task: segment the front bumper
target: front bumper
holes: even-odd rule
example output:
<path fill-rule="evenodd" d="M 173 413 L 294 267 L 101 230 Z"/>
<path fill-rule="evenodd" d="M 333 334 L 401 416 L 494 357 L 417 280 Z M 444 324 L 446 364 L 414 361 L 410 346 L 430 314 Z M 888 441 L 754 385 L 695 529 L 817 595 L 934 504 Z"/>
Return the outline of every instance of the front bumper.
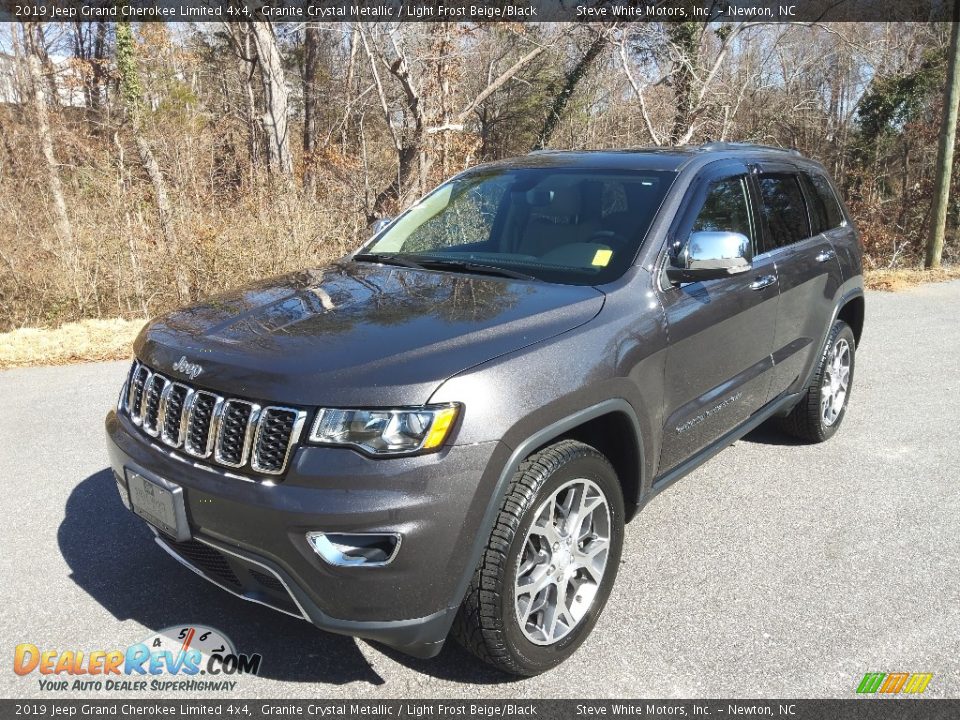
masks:
<path fill-rule="evenodd" d="M 111 411 L 106 420 L 110 461 L 119 482 L 124 483 L 129 469 L 149 478 L 161 478 L 181 486 L 191 539 L 181 543 L 155 530 L 158 544 L 193 571 L 236 595 L 305 619 L 324 630 L 376 640 L 413 655 L 427 657 L 439 653 L 461 599 L 460 595 L 484 515 L 498 477 L 497 461 L 506 455 L 506 447 L 496 442 L 449 447 L 438 453 L 415 457 L 375 460 L 345 448 L 299 447 L 283 480 L 261 483 L 197 462 L 147 438 L 123 416 Z M 393 562 L 377 567 L 335 567 L 322 560 L 305 540 L 307 531 L 334 533 L 402 533 L 402 544 Z"/>

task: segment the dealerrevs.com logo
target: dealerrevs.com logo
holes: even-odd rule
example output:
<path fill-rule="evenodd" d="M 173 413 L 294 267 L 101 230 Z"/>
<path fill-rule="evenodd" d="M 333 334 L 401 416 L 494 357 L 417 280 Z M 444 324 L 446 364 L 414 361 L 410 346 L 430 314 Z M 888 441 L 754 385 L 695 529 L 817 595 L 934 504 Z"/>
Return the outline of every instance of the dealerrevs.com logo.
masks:
<path fill-rule="evenodd" d="M 238 683 L 236 676 L 255 675 L 259 672 L 262 655 L 238 653 L 230 639 L 216 629 L 198 625 L 184 625 L 167 628 L 123 649 L 74 650 L 42 649 L 32 643 L 21 643 L 15 647 L 13 669 L 16 674 L 25 677 L 35 675 L 42 691 L 115 691 L 119 692 L 164 691 L 234 691 Z"/>

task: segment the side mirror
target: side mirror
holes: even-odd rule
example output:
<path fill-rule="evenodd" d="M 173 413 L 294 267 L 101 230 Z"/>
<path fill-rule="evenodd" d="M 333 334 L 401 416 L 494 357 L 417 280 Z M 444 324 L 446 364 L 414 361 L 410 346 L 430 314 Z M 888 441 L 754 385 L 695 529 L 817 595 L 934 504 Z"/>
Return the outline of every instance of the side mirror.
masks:
<path fill-rule="evenodd" d="M 370 237 L 373 237 L 377 235 L 383 230 L 395 219 L 390 217 L 385 217 L 374 220 L 370 227 Z"/>
<path fill-rule="evenodd" d="M 749 271 L 751 267 L 751 241 L 741 233 L 722 231 L 699 231 L 691 234 L 684 248 L 666 269 L 668 279 L 673 283 L 690 282 L 717 279 Z"/>

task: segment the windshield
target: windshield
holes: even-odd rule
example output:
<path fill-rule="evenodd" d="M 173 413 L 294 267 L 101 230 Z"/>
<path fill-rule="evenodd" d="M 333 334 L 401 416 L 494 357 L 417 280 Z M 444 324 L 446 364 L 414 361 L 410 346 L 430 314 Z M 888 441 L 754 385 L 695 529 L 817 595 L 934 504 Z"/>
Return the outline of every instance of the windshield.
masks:
<path fill-rule="evenodd" d="M 675 174 L 667 171 L 613 171 L 547 168 L 482 169 L 458 176 L 422 199 L 373 240 L 356 257 L 407 264 L 479 272 L 491 272 L 567 284 L 593 285 L 608 282 L 622 275 L 633 260 Z"/>

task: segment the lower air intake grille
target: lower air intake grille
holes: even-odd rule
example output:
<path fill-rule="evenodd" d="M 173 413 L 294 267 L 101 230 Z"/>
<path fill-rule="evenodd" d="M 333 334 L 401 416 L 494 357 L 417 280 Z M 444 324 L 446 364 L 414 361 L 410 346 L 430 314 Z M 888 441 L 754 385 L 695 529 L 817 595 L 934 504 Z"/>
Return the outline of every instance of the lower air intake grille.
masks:
<path fill-rule="evenodd" d="M 274 576 L 254 570 L 250 570 L 250 574 L 263 586 L 271 590 L 279 592 L 285 592 L 286 589 L 280 580 L 279 580 Z"/>
<path fill-rule="evenodd" d="M 191 564 L 218 581 L 233 587 L 241 587 L 242 584 L 235 574 L 225 556 L 214 548 L 194 540 L 179 542 L 173 540 L 168 537 L 164 537 L 164 542 Z"/>

